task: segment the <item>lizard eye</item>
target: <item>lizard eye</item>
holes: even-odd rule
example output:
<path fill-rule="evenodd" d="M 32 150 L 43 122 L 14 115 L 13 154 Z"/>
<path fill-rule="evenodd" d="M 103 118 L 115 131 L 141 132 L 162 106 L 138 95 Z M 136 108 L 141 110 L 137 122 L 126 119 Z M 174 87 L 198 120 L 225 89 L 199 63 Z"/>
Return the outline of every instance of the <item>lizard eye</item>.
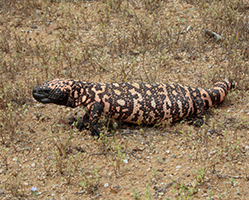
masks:
<path fill-rule="evenodd" d="M 42 94 L 43 93 L 49 94 L 51 90 L 52 89 L 45 87 L 47 88 L 43 88 L 42 90 Z"/>

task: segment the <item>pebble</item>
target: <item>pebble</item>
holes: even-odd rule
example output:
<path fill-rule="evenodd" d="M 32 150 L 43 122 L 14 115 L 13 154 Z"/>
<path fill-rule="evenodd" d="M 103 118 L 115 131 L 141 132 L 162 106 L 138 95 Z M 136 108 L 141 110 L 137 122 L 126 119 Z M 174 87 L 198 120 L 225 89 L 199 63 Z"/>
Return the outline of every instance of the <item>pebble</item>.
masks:
<path fill-rule="evenodd" d="M 176 158 L 176 155 L 173 155 L 172 158 Z"/>
<path fill-rule="evenodd" d="M 118 185 L 114 187 L 117 189 L 120 189 L 120 186 Z"/>
<path fill-rule="evenodd" d="M 217 150 L 213 150 L 215 151 L 211 151 L 210 154 L 212 155 L 217 153 Z"/>
<path fill-rule="evenodd" d="M 30 28 L 35 29 L 39 28 L 35 25 L 31 25 Z"/>
<path fill-rule="evenodd" d="M 177 166 L 176 169 L 180 169 L 181 167 L 182 166 Z"/>
<path fill-rule="evenodd" d="M 52 187 L 52 189 L 54 189 L 55 191 L 56 187 L 60 186 L 58 184 L 54 184 Z"/>
<path fill-rule="evenodd" d="M 105 183 L 104 186 L 104 187 L 108 187 L 109 185 L 109 183 Z"/>
<path fill-rule="evenodd" d="M 128 160 L 127 159 L 123 159 L 123 162 L 127 164 L 128 164 Z"/>

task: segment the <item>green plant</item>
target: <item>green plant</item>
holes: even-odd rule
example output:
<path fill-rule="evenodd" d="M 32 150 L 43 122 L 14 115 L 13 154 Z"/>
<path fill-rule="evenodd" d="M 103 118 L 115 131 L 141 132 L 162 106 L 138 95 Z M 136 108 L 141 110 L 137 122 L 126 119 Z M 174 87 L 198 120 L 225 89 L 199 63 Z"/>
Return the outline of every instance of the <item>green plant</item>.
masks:
<path fill-rule="evenodd" d="M 99 181 L 98 168 L 95 168 L 93 172 L 88 176 L 84 173 L 83 174 L 84 180 L 80 181 L 79 184 L 82 187 L 86 190 L 88 194 L 93 194 L 94 191 L 98 189 L 99 183 Z"/>
<path fill-rule="evenodd" d="M 18 176 L 9 176 L 7 182 L 5 184 L 5 189 L 10 192 L 12 196 L 17 198 L 21 198 L 26 196 L 24 190 L 24 186 L 22 181 L 20 175 Z"/>
<path fill-rule="evenodd" d="M 205 176 L 205 169 L 203 166 L 200 170 L 198 175 L 197 176 L 196 182 L 199 184 L 202 184 L 204 180 Z"/>
<path fill-rule="evenodd" d="M 141 200 L 140 196 L 139 195 L 134 188 L 133 190 L 132 188 L 133 194 L 133 199 L 137 200 Z"/>
<path fill-rule="evenodd" d="M 121 162 L 122 164 L 125 157 L 125 153 L 122 153 L 121 150 L 120 144 L 116 146 L 115 147 L 115 148 L 117 152 L 117 153 L 113 155 L 115 155 L 114 162 L 114 166 L 115 172 L 117 175 L 120 170 L 121 164 Z"/>
<path fill-rule="evenodd" d="M 149 193 L 149 185 L 151 184 L 147 183 L 146 187 L 145 196 L 145 200 L 150 200 L 151 199 L 151 195 Z"/>

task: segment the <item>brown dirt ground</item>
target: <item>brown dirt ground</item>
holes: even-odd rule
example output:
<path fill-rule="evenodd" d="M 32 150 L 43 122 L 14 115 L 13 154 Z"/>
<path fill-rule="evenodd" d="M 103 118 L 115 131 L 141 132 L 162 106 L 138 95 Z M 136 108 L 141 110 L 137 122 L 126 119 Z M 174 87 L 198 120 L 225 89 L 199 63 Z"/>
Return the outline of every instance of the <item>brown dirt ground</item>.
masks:
<path fill-rule="evenodd" d="M 249 53 L 248 38 L 249 34 L 248 13 L 248 4 L 244 1 L 164 1 L 117 1 L 113 0 L 72 2 L 61 2 L 41 0 L 35 1 L 11 1 L 2 1 L 0 25 L 1 34 L 0 53 L 1 61 L 0 122 L 1 140 L 0 194 L 0 199 L 189 199 L 247 199 L 249 184 L 248 138 L 249 130 L 248 61 Z M 92 137 L 87 130 L 80 132 L 67 126 L 62 122 L 72 116 L 82 116 L 86 110 L 80 108 L 72 109 L 54 105 L 42 105 L 34 100 L 31 93 L 33 86 L 58 77 L 65 78 L 73 78 L 91 82 L 119 82 L 123 81 L 164 82 L 175 82 L 197 87 L 210 87 L 218 80 L 229 79 L 238 82 L 238 87 L 229 93 L 223 104 L 208 110 L 206 118 L 207 125 L 197 128 L 184 122 L 172 124 L 168 123 L 159 127 L 130 126 L 121 125 L 117 128 L 106 128 L 113 125 L 112 121 L 103 117 L 99 126 L 104 136 L 110 135 L 113 129 L 118 135 L 97 140 Z M 201 28 L 214 31 L 223 37 L 217 42 L 204 34 Z M 37 187 L 36 195 L 32 196 L 31 187 Z"/>

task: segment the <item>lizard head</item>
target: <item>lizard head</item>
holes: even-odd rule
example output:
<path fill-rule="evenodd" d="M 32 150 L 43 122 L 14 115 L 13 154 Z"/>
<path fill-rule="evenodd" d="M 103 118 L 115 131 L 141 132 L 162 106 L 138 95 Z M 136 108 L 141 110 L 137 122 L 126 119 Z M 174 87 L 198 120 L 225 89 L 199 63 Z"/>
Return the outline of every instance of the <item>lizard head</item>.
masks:
<path fill-rule="evenodd" d="M 32 93 L 34 98 L 38 101 L 45 104 L 50 103 L 58 104 L 59 105 L 63 105 L 67 106 L 70 95 L 70 93 L 72 89 L 72 87 L 75 83 L 75 81 L 74 80 L 62 79 L 57 79 L 50 81 L 46 82 L 41 85 L 39 85 L 35 86 Z"/>

